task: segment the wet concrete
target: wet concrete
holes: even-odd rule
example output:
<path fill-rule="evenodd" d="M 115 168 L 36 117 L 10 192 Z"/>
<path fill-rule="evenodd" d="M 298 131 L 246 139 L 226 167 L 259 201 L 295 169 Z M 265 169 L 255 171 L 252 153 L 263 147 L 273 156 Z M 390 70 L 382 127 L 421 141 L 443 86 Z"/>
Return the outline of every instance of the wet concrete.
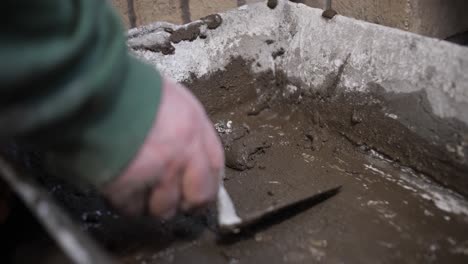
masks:
<path fill-rule="evenodd" d="M 178 26 L 167 23 L 162 23 L 165 25 L 161 28 L 153 29 L 150 26 L 145 32 L 149 37 L 141 41 L 134 42 L 130 41 L 128 43 L 129 47 L 134 50 L 145 50 L 155 52 L 159 52 L 165 55 L 173 54 L 175 53 L 175 49 L 174 45 L 183 41 L 193 41 L 199 38 L 202 39 L 207 39 L 207 30 L 213 30 L 219 27 L 222 23 L 222 17 L 216 13 L 202 18 L 201 19 L 185 25 Z"/>
<path fill-rule="evenodd" d="M 363 98 L 356 94 L 337 94 L 333 87 L 333 81 L 319 93 L 307 94 L 277 73 L 250 74 L 248 61 L 234 60 L 226 69 L 201 79 L 188 81 L 188 85 L 204 104 L 224 143 L 227 160 L 225 184 L 235 203 L 241 216 L 264 209 L 268 206 L 298 199 L 333 186 L 343 185 L 341 192 L 334 197 L 301 213 L 274 223 L 260 227 L 238 237 L 223 240 L 216 231 L 215 212 L 211 209 L 196 215 L 181 215 L 169 222 L 160 222 L 149 219 L 126 219 L 107 207 L 104 201 L 92 191 L 75 190 L 64 182 L 44 181 L 53 194 L 60 200 L 79 223 L 125 263 L 396 263 L 468 263 L 468 202 L 464 197 L 437 184 L 421 171 L 415 159 L 395 158 L 400 154 L 423 145 L 427 160 L 437 162 L 436 152 L 430 152 L 425 143 L 381 110 L 383 105 L 377 95 Z"/>
<path fill-rule="evenodd" d="M 196 257 L 215 263 L 235 262 L 244 263 L 268 262 L 273 263 L 310 263 L 316 261 L 331 263 L 347 262 L 352 263 L 428 263 L 433 262 L 462 263 L 468 261 L 468 255 L 462 252 L 468 240 L 468 233 L 464 232 L 468 223 L 468 203 L 463 197 L 434 183 L 426 176 L 400 164 L 400 158 L 393 162 L 390 157 L 379 152 L 380 146 L 365 134 L 382 133 L 382 129 L 376 129 L 367 123 L 379 118 L 388 124 L 386 137 L 399 137 L 401 144 L 423 144 L 390 117 L 383 115 L 374 118 L 362 105 L 379 103 L 377 98 L 359 98 L 367 102 L 353 102 L 354 95 L 345 95 L 346 100 L 326 90 L 320 95 L 297 94 L 294 87 L 279 76 L 256 76 L 247 81 L 249 73 L 242 70 L 242 62 L 236 62 L 216 77 L 189 84 L 207 107 L 214 122 L 224 129 L 219 129 L 222 139 L 227 138 L 245 147 L 239 151 L 225 143 L 227 156 L 237 155 L 235 160 L 244 160 L 248 166 L 236 167 L 229 166 L 225 183 L 239 209 L 241 216 L 277 203 L 297 199 L 335 184 L 343 184 L 343 191 L 335 197 L 297 216 L 231 244 L 214 246 L 205 239 L 197 240 L 188 248 L 168 254 L 168 260 L 181 263 Z M 361 140 L 351 139 L 346 132 L 354 129 L 355 136 Z M 249 98 L 251 90 L 256 90 L 259 96 Z M 248 151 L 249 148 L 258 149 L 260 145 L 261 152 Z M 346 130 L 341 120 L 348 120 Z M 260 105 L 261 111 L 250 111 Z M 349 113 L 348 108 L 360 110 Z M 402 134 L 410 139 L 401 138 Z"/>

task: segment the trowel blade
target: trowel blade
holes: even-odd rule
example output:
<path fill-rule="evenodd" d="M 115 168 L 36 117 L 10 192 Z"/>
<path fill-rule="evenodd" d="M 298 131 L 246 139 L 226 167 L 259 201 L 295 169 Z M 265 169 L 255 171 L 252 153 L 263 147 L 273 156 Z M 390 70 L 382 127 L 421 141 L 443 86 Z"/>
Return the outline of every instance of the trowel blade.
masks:
<path fill-rule="evenodd" d="M 282 215 L 283 221 L 285 217 L 289 218 L 310 208 L 317 204 L 322 202 L 336 195 L 340 191 L 342 186 L 337 186 L 326 190 L 315 193 L 313 195 L 280 205 L 274 205 L 269 207 L 262 211 L 251 214 L 241 218 L 237 221 L 233 221 L 232 223 L 220 222 L 219 225 L 220 232 L 223 234 L 234 234 L 239 233 L 243 230 L 272 221 L 276 217 L 280 218 Z"/>

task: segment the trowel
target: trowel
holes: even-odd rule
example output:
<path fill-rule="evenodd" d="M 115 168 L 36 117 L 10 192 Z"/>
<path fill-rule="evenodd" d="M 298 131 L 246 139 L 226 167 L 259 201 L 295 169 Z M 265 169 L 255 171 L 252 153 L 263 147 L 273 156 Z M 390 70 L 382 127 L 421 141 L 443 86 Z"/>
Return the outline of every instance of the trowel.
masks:
<path fill-rule="evenodd" d="M 118 263 L 115 259 L 110 256 L 89 237 L 81 229 L 80 231 L 73 222 L 48 194 L 47 191 L 32 179 L 18 173 L 7 161 L 0 157 L 0 175 L 12 188 L 25 204 L 37 218 L 63 251 L 74 263 L 81 264 L 98 263 L 103 264 Z M 242 218 L 238 216 L 234 205 L 231 198 L 221 182 L 219 190 L 217 206 L 218 212 L 218 223 L 222 234 L 237 234 L 244 230 L 257 224 L 261 224 L 265 221 L 292 210 L 301 211 L 305 210 L 316 204 L 333 196 L 339 192 L 341 186 L 336 187 L 320 192 L 315 193 L 310 196 L 281 205 L 271 206 L 260 212 Z"/>
<path fill-rule="evenodd" d="M 252 228 L 257 225 L 266 224 L 270 220 L 276 217 L 287 215 L 289 217 L 306 210 L 313 206 L 334 196 L 340 191 L 341 186 L 337 186 L 323 191 L 316 192 L 306 197 L 285 203 L 286 204 L 272 205 L 261 211 L 253 213 L 241 218 L 237 213 L 233 202 L 222 182 L 219 189 L 217 202 L 218 218 L 218 222 L 219 230 L 222 235 L 229 235 L 241 233 L 243 230 Z"/>

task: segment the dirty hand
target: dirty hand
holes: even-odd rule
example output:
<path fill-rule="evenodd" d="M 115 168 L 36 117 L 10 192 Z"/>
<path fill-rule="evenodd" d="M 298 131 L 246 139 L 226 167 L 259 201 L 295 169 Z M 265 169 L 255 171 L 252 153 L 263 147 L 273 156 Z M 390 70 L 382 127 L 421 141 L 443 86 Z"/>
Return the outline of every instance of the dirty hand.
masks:
<path fill-rule="evenodd" d="M 161 101 L 155 122 L 146 140 L 135 158 L 121 176 L 103 190 L 113 204 L 127 213 L 133 215 L 148 213 L 153 216 L 167 219 L 175 215 L 178 210 L 187 211 L 199 208 L 215 201 L 220 181 L 220 173 L 224 165 L 224 154 L 219 138 L 199 101 L 184 87 L 166 79 L 163 82 Z"/>

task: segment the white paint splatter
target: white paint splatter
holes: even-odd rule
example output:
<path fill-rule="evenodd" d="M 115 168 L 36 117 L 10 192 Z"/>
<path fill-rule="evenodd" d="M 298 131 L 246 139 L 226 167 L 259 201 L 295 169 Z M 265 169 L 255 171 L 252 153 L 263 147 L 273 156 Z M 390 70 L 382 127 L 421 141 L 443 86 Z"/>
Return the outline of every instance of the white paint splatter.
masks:
<path fill-rule="evenodd" d="M 417 175 L 411 170 L 407 168 L 404 168 L 400 176 L 404 181 L 414 188 L 418 190 L 419 195 L 424 199 L 432 201 L 438 208 L 446 212 L 457 214 L 463 214 L 468 216 L 468 201 L 458 194 L 431 181 L 426 177 L 422 175 Z"/>
<path fill-rule="evenodd" d="M 216 122 L 214 125 L 215 129 L 218 133 L 227 134 L 231 133 L 232 131 L 232 123 L 234 123 L 230 120 L 226 120 L 228 121 L 221 120 L 223 121 Z"/>
<path fill-rule="evenodd" d="M 411 169 L 406 167 L 399 166 L 400 170 L 400 174 L 396 176 L 386 173 L 374 165 L 364 164 L 365 169 L 381 176 L 388 181 L 395 182 L 403 188 L 410 191 L 424 199 L 433 202 L 436 207 L 445 212 L 456 214 L 462 214 L 468 216 L 468 201 L 458 194 L 434 182 L 424 175 L 418 174 Z M 371 150 L 370 153 L 372 158 L 377 159 L 379 162 L 384 161 L 394 165 L 396 164 L 377 152 Z"/>
<path fill-rule="evenodd" d="M 369 170 L 375 173 L 376 174 L 383 176 L 385 179 L 391 182 L 396 182 L 396 179 L 391 175 L 386 173 L 381 170 L 378 169 L 372 165 L 366 164 L 364 164 L 364 168 L 365 166 L 366 170 Z"/>
<path fill-rule="evenodd" d="M 385 113 L 385 117 L 386 116 L 390 118 L 395 120 L 398 119 L 398 116 L 394 114 L 390 113 Z"/>
<path fill-rule="evenodd" d="M 302 156 L 303 158 L 306 163 L 310 163 L 315 161 L 315 157 L 312 155 L 306 153 L 302 153 Z"/>
<path fill-rule="evenodd" d="M 384 172 L 372 166 L 373 165 L 364 164 L 365 168 L 375 172 L 381 175 L 387 175 Z"/>
<path fill-rule="evenodd" d="M 390 203 L 387 201 L 377 201 L 369 200 L 367 203 L 368 206 L 383 205 L 387 205 Z"/>
<path fill-rule="evenodd" d="M 425 208 L 424 213 L 426 216 L 434 216 L 434 214 L 428 210 L 426 209 Z"/>

